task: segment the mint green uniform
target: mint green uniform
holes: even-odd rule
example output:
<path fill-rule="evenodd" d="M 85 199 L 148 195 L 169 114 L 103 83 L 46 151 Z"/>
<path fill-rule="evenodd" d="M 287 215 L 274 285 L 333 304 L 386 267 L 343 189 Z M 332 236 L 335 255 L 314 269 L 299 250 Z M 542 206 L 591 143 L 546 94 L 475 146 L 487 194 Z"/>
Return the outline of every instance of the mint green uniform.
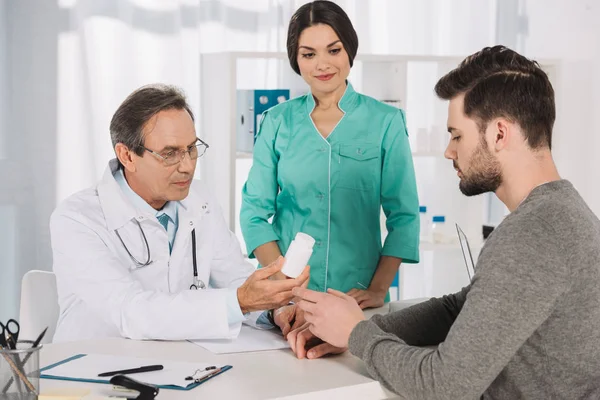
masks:
<path fill-rule="evenodd" d="M 284 255 L 297 232 L 304 232 L 315 238 L 316 242 L 309 264 L 311 268 L 309 288 L 321 291 L 332 288 L 345 292 L 353 288 L 363 289 L 369 286 L 382 255 L 401 258 L 405 263 L 416 263 L 419 259 L 419 227 L 418 200 L 414 170 L 403 111 L 355 92 L 349 82 L 346 91 L 338 105 L 344 115 L 327 139 L 321 137 L 310 116 L 315 106 L 313 95 L 308 94 L 275 106 L 264 113 L 255 145 L 253 163 L 248 180 L 243 188 L 240 221 L 250 258 L 256 248 L 270 241 L 276 241 Z M 380 207 L 385 211 L 388 234 L 382 247 L 380 225 Z"/>

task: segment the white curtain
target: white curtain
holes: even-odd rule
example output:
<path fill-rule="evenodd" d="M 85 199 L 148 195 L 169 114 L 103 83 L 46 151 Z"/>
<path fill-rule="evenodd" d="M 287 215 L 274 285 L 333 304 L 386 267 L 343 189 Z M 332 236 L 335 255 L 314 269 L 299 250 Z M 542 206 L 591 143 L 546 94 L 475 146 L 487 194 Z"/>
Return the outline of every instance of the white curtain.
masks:
<path fill-rule="evenodd" d="M 74 192 L 92 185 L 99 179 L 108 159 L 112 157 L 108 128 L 111 116 L 125 96 L 139 86 L 154 82 L 165 82 L 183 87 L 196 111 L 201 107 L 201 89 L 199 85 L 199 53 L 229 51 L 285 51 L 285 39 L 290 15 L 305 1 L 280 0 L 0 0 L 0 320 L 17 316 L 21 276 L 30 269 L 51 269 L 52 261 L 48 220 L 57 203 Z M 494 42 L 497 0 L 338 0 L 339 4 L 347 11 L 358 32 L 361 53 L 462 54 L 469 53 Z"/>
<path fill-rule="evenodd" d="M 198 65 L 200 6 L 198 2 L 172 1 L 93 1 L 1 0 L 0 5 L 0 83 L 0 97 L 0 181 L 2 189 L 0 200 L 0 258 L 2 274 L 0 278 L 0 320 L 17 316 L 21 276 L 30 269 L 51 269 L 52 261 L 48 223 L 50 215 L 59 202 L 74 192 L 93 185 L 99 178 L 109 158 L 113 157 L 108 128 L 111 116 L 122 100 L 135 88 L 153 82 L 166 82 L 182 87 L 195 108 L 199 102 Z"/>

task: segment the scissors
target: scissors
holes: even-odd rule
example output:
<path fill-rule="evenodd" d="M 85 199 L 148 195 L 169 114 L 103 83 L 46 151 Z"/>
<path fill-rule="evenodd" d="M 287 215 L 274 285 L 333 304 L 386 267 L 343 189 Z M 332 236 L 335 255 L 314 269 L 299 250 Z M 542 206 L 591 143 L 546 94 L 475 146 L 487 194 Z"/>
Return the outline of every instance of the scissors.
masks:
<path fill-rule="evenodd" d="M 20 325 L 17 321 L 13 319 L 9 319 L 5 325 L 0 321 L 0 329 L 1 327 L 0 336 L 0 345 L 4 348 L 15 350 L 17 349 L 17 343 L 20 329 Z"/>

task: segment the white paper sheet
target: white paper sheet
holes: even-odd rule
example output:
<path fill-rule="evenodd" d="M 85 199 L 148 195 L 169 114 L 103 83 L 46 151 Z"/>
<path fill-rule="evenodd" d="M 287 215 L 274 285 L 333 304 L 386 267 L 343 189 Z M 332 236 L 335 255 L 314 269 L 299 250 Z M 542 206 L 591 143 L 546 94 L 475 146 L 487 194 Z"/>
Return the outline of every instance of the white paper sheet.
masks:
<path fill-rule="evenodd" d="M 42 375 L 49 375 L 55 377 L 62 377 L 72 379 L 84 380 L 107 381 L 112 377 L 98 377 L 98 374 L 106 372 L 135 368 L 150 365 L 163 365 L 164 370 L 132 374 L 129 376 L 138 381 L 155 385 L 173 385 L 185 388 L 193 382 L 184 378 L 191 376 L 199 369 L 203 370 L 211 364 L 168 361 L 157 359 L 130 357 L 123 357 L 108 355 L 89 354 L 85 356 L 68 362 L 47 370 L 42 371 Z M 197 373 L 195 377 L 200 377 L 206 373 Z"/>
<path fill-rule="evenodd" d="M 190 342 L 200 346 L 213 353 L 218 354 L 237 353 L 263 351 L 270 350 L 285 349 L 289 348 L 289 344 L 283 337 L 279 330 L 264 330 L 256 329 L 243 324 L 239 336 L 235 339 L 213 340 L 192 340 Z"/>

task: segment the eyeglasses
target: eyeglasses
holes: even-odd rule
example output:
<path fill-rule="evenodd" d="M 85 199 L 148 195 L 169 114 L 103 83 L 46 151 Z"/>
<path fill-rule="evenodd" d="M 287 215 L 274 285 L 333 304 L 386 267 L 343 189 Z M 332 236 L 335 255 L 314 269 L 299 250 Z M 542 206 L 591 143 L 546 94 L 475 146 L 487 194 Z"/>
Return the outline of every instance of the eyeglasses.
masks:
<path fill-rule="evenodd" d="M 203 156 L 209 147 L 209 145 L 197 137 L 197 143 L 189 147 L 185 150 L 174 150 L 170 151 L 160 154 L 156 152 L 145 147 L 143 147 L 144 149 L 152 154 L 162 160 L 165 166 L 172 166 L 177 164 L 181 162 L 187 154 L 192 161 L 197 159 Z"/>

